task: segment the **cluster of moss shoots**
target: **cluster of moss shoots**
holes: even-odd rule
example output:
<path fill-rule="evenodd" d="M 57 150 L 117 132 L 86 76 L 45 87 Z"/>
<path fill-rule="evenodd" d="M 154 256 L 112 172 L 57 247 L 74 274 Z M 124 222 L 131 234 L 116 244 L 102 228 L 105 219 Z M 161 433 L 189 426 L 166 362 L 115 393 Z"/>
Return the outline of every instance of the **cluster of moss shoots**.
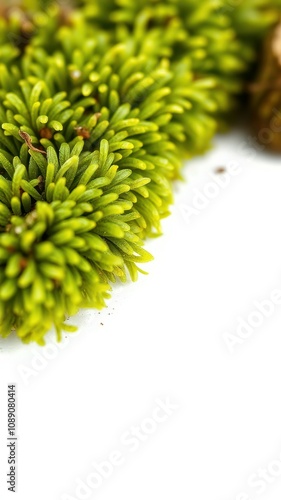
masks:
<path fill-rule="evenodd" d="M 63 330 L 73 330 L 65 320 L 82 308 L 104 308 L 114 281 L 136 280 L 143 264 L 153 258 L 144 248 L 144 240 L 161 234 L 161 220 L 168 215 L 173 198 L 172 191 L 173 180 L 180 177 L 183 161 L 208 149 L 213 136 L 231 117 L 257 56 L 262 38 L 278 20 L 281 0 L 245 0 L 238 2 L 223 0 L 82 0 L 71 3 L 30 0 L 19 1 L 0 6 L 0 333 L 4 338 L 14 332 L 24 342 L 34 341 L 43 345 L 45 334 L 54 326 L 59 340 Z"/>

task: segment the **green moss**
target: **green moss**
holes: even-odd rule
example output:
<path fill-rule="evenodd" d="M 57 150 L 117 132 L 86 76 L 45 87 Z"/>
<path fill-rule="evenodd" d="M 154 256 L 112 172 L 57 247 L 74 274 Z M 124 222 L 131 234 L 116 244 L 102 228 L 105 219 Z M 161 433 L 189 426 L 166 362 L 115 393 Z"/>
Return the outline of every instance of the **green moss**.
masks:
<path fill-rule="evenodd" d="M 142 246 L 146 237 L 161 235 L 161 220 L 168 215 L 172 200 L 172 180 L 180 176 L 182 161 L 209 148 L 214 134 L 236 106 L 246 78 L 256 59 L 262 37 L 277 19 L 281 4 L 280 0 L 245 0 L 232 8 L 232 2 L 220 0 L 191 1 L 181 0 L 156 1 L 108 0 L 85 0 L 69 4 L 24 0 L 18 2 L 18 8 L 2 7 L 0 13 L 0 307 L 0 334 L 7 337 L 14 329 L 22 341 L 44 343 L 44 334 L 54 325 L 59 339 L 67 317 L 82 307 L 102 308 L 109 295 L 111 281 L 137 278 L 140 264 L 153 258 Z"/>

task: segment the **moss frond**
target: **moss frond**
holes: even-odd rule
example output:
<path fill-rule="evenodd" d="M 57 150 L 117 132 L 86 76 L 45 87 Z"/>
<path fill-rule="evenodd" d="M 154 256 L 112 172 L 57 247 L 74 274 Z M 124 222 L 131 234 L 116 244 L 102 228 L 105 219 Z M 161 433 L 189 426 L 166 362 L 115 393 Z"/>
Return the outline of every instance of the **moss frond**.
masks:
<path fill-rule="evenodd" d="M 209 149 L 214 134 L 236 106 L 246 78 L 256 59 L 262 37 L 279 17 L 281 0 L 245 0 L 233 8 L 225 0 L 166 0 L 102 0 L 76 0 L 67 4 L 29 0 L 19 0 L 16 7 L 4 3 L 0 10 L 0 334 L 7 337 L 13 330 L 24 342 L 35 341 L 43 345 L 45 333 L 54 325 L 59 339 L 67 318 L 83 307 L 103 308 L 110 295 L 111 282 L 137 279 L 138 272 L 145 272 L 138 266 L 153 258 L 144 248 L 145 238 L 161 234 L 161 220 L 168 215 L 173 198 L 172 181 L 181 175 L 182 160 Z"/>

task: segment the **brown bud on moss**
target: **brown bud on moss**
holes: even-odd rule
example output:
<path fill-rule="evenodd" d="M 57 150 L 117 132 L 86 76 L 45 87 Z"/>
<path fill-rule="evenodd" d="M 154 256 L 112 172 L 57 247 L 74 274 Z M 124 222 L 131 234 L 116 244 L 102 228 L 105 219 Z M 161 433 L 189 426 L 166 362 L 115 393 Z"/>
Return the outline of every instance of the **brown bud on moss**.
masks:
<path fill-rule="evenodd" d="M 76 132 L 78 136 L 80 136 L 84 139 L 89 139 L 91 135 L 89 130 L 85 127 L 79 126 L 80 127 L 75 127 Z"/>
<path fill-rule="evenodd" d="M 52 130 L 49 127 L 45 127 L 41 129 L 39 133 L 40 133 L 41 138 L 52 139 L 53 135 L 53 134 Z"/>

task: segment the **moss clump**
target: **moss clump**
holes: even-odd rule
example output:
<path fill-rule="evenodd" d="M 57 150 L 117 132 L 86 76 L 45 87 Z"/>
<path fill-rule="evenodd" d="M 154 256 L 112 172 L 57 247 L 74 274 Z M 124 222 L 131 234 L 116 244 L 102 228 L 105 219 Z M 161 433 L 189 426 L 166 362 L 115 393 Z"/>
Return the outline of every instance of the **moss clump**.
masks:
<path fill-rule="evenodd" d="M 214 134 L 234 109 L 248 73 L 255 61 L 262 36 L 278 18 L 281 0 L 244 0 L 237 8 L 222 0 L 188 1 L 183 0 L 153 1 L 83 0 L 69 4 L 24 0 L 1 8 L 0 19 L 0 334 L 7 337 L 13 329 L 24 342 L 35 341 L 43 345 L 45 334 L 53 324 L 60 339 L 61 329 L 67 329 L 64 319 L 82 307 L 102 308 L 109 296 L 110 284 L 116 280 L 137 279 L 140 264 L 153 258 L 142 246 L 145 238 L 161 234 L 161 219 L 167 216 L 172 202 L 172 181 L 180 175 L 182 161 L 208 148 Z"/>

